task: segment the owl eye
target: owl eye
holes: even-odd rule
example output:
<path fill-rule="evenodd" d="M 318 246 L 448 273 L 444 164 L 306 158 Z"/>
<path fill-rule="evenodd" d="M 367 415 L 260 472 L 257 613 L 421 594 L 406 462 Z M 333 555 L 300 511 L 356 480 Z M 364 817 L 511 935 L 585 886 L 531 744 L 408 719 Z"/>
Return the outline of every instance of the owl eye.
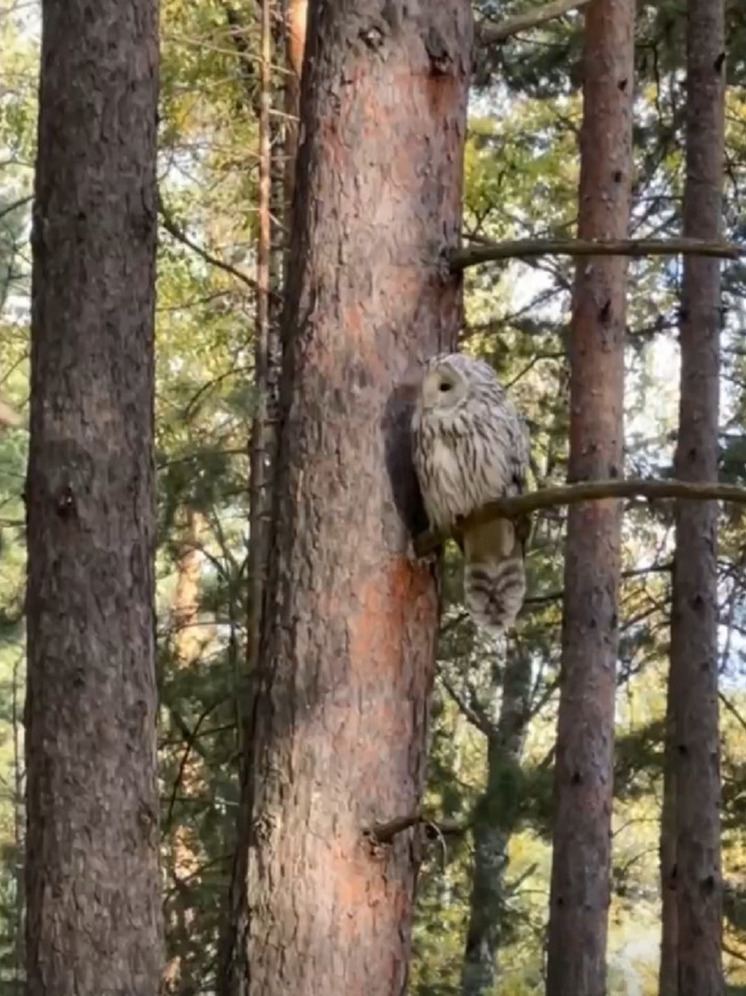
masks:
<path fill-rule="evenodd" d="M 439 385 L 439 390 L 442 392 L 446 392 L 450 390 L 452 386 L 449 382 L 441 381 Z"/>

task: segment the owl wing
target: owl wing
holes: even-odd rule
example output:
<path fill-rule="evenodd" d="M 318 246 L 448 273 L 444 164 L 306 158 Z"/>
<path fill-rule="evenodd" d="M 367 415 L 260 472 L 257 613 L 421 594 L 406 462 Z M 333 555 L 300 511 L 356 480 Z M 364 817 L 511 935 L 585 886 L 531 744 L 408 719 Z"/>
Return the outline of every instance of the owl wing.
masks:
<path fill-rule="evenodd" d="M 530 534 L 531 524 L 529 515 L 522 515 L 513 520 L 497 519 L 468 531 L 464 534 L 464 550 L 465 564 L 464 585 L 465 601 L 470 614 L 477 624 L 494 633 L 502 633 L 512 625 L 523 603 L 526 589 L 525 560 L 525 548 Z M 530 450 L 530 439 L 526 423 L 511 406 L 503 414 L 501 453 L 504 481 L 502 492 L 505 496 L 514 496 L 525 492 Z"/>

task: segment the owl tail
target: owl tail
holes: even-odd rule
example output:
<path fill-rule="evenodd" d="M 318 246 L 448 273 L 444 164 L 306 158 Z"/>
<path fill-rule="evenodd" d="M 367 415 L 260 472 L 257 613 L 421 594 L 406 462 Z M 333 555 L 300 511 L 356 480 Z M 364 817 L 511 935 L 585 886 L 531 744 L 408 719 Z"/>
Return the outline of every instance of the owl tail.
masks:
<path fill-rule="evenodd" d="M 512 523 L 507 520 L 497 520 L 471 531 L 464 536 L 464 594 L 466 607 L 475 623 L 495 635 L 503 633 L 512 626 L 523 604 L 526 591 L 526 579 L 523 542 L 516 534 Z"/>

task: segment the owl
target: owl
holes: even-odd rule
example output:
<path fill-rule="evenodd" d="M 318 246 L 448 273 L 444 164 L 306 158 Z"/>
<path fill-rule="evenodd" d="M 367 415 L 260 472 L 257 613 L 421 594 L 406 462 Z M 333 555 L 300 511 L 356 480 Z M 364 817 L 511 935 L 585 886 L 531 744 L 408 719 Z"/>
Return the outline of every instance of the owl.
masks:
<path fill-rule="evenodd" d="M 450 531 L 460 517 L 466 517 L 490 501 L 523 493 L 529 459 L 529 439 L 527 426 L 512 404 L 489 364 L 462 354 L 438 354 L 426 364 L 412 419 L 413 461 L 431 527 L 439 531 Z M 464 594 L 466 606 L 475 623 L 498 636 L 512 626 L 524 600 L 526 590 L 524 552 L 528 531 L 526 522 L 498 519 L 466 531 L 459 537 L 464 559 Z"/>

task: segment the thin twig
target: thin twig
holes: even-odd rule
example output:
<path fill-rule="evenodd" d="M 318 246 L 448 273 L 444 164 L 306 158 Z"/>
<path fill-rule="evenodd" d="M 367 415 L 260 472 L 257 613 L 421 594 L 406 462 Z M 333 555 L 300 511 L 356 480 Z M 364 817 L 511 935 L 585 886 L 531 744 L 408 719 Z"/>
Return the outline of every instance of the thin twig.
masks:
<path fill-rule="evenodd" d="M 463 695 L 459 693 L 441 670 L 439 676 L 442 684 L 457 706 L 470 723 L 488 738 L 495 737 L 495 726 L 489 720 L 477 699 L 473 689 L 469 689 L 471 702 L 467 702 Z"/>
<path fill-rule="evenodd" d="M 746 964 L 746 955 L 737 949 L 730 946 L 726 943 L 723 943 L 722 948 L 723 952 L 732 957 Z"/>
<path fill-rule="evenodd" d="M 4 207 L 0 208 L 0 219 L 11 213 L 19 208 L 24 206 L 33 200 L 33 195 L 28 195 L 2 206 Z"/>
<path fill-rule="evenodd" d="M 541 509 L 595 500 L 640 497 L 650 500 L 662 499 L 717 500 L 746 504 L 746 489 L 735 485 L 708 483 L 695 483 L 672 480 L 627 479 L 590 481 L 543 489 L 513 497 L 492 501 L 458 523 L 455 533 L 462 533 L 466 530 L 500 518 L 514 519 Z M 434 551 L 451 537 L 452 533 L 429 531 L 415 538 L 414 543 L 415 554 L 423 556 Z"/>
<path fill-rule="evenodd" d="M 624 256 L 635 257 L 688 254 L 728 259 L 737 259 L 746 256 L 746 247 L 730 243 L 716 242 L 687 238 L 678 238 L 669 240 L 647 239 L 606 240 L 602 241 L 569 239 L 519 239 L 490 244 L 470 246 L 452 251 L 447 258 L 453 273 L 486 262 L 551 255 L 580 256 Z"/>
<path fill-rule="evenodd" d="M 746 719 L 737 708 L 724 693 L 718 692 L 719 699 L 726 708 L 735 718 L 744 730 L 746 732 Z"/>
<path fill-rule="evenodd" d="M 192 240 L 176 222 L 171 214 L 167 209 L 159 194 L 158 201 L 158 209 L 163 227 L 173 238 L 189 248 L 206 262 L 234 276 L 253 291 L 256 291 L 256 281 L 251 277 L 231 264 L 217 257 Z"/>
<path fill-rule="evenodd" d="M 551 20 L 556 19 L 576 9 L 586 6 L 592 0 L 553 0 L 555 1 L 514 16 L 495 24 L 483 23 L 477 27 L 477 41 L 482 45 L 500 43 L 521 32 L 529 30 Z"/>

